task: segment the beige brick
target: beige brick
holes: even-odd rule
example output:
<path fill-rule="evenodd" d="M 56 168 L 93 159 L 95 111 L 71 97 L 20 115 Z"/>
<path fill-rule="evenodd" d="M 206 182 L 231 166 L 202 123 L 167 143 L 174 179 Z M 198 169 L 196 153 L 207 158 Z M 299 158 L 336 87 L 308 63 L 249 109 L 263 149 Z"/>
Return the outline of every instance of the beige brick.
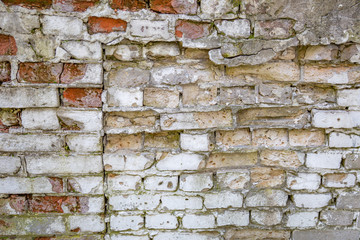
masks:
<path fill-rule="evenodd" d="M 221 190 L 222 189 L 227 189 L 225 188 L 234 189 L 243 189 L 248 187 L 250 182 L 250 175 L 249 170 L 241 169 L 237 169 L 239 170 L 227 170 L 217 171 L 217 183 Z"/>
<path fill-rule="evenodd" d="M 201 87 L 197 85 L 193 84 L 187 84 L 182 87 L 183 89 L 183 97 L 182 101 L 184 106 L 193 106 L 197 105 L 208 106 L 217 104 L 217 88 L 216 86 L 208 87 Z"/>
<path fill-rule="evenodd" d="M 155 148 L 179 148 L 179 144 L 180 134 L 177 132 L 161 132 L 159 133 L 146 133 L 145 136 L 144 147 Z"/>
<path fill-rule="evenodd" d="M 360 66 L 337 66 L 339 67 L 331 66 L 320 66 L 306 65 L 304 68 L 304 82 L 319 83 L 342 84 L 352 84 L 360 82 Z"/>
<path fill-rule="evenodd" d="M 122 112 L 110 113 L 106 115 L 105 120 L 105 131 L 108 132 L 127 131 L 125 130 L 134 131 L 138 131 L 151 130 L 155 128 L 156 118 L 156 113 L 153 111 L 145 111 L 141 112 Z"/>
<path fill-rule="evenodd" d="M 285 171 L 281 169 L 271 168 L 261 167 L 251 168 L 251 181 L 253 185 L 259 188 L 275 187 L 279 187 L 280 186 L 284 183 L 285 179 Z"/>
<path fill-rule="evenodd" d="M 287 150 L 280 151 L 278 150 L 262 150 L 260 154 L 260 160 L 261 164 L 269 166 L 276 166 L 290 168 L 294 168 L 298 167 L 302 165 L 304 161 L 304 156 L 302 156 L 296 152 Z"/>
<path fill-rule="evenodd" d="M 249 166 L 254 165 L 257 163 L 257 159 L 258 157 L 257 152 L 244 152 L 240 153 L 211 153 L 208 161 L 206 165 L 206 168 L 217 168 L 236 167 Z"/>
<path fill-rule="evenodd" d="M 234 87 L 230 88 L 221 88 L 220 91 L 220 103 L 226 105 L 236 105 L 251 104 L 255 104 L 255 91 L 254 87 Z"/>
<path fill-rule="evenodd" d="M 290 146 L 321 146 L 325 144 L 325 135 L 324 131 L 318 130 L 304 130 L 300 129 L 302 130 L 290 130 L 289 133 L 289 142 Z"/>
<path fill-rule="evenodd" d="M 356 176 L 355 174 L 339 173 L 332 173 L 334 174 L 328 173 L 330 174 L 325 174 L 323 177 L 323 185 L 326 187 L 339 188 L 354 187 L 356 183 Z"/>
<path fill-rule="evenodd" d="M 216 142 L 217 146 L 218 146 L 225 149 L 250 145 L 251 143 L 251 134 L 249 130 L 250 129 L 235 129 L 237 130 L 229 131 L 217 131 L 216 134 Z"/>
<path fill-rule="evenodd" d="M 296 82 L 300 80 L 300 68 L 295 63 L 291 62 L 272 62 L 264 64 L 253 66 L 242 66 L 234 68 L 230 68 L 226 69 L 226 74 L 233 77 L 241 75 L 252 75 L 261 79 L 285 82 Z"/>
<path fill-rule="evenodd" d="M 322 87 L 306 84 L 304 85 L 299 85 L 297 86 L 293 96 L 294 100 L 294 103 L 303 104 L 319 104 L 334 103 L 336 102 L 336 98 L 335 91 L 333 88 L 329 87 L 325 87 L 321 86 Z"/>
<path fill-rule="evenodd" d="M 304 59 L 307 60 L 315 60 L 313 61 L 328 60 L 326 61 L 334 60 L 337 56 L 338 51 L 338 47 L 335 45 L 328 45 L 326 46 L 311 46 L 306 49 L 305 55 Z"/>
<path fill-rule="evenodd" d="M 249 229 L 243 229 L 239 230 L 235 229 L 228 229 L 225 234 L 225 239 L 272 239 L 281 240 L 290 239 L 290 235 L 291 233 L 290 231 L 280 230 L 275 230 Z"/>
<path fill-rule="evenodd" d="M 118 135 L 108 135 L 107 138 L 107 142 L 105 147 L 105 151 L 108 152 L 113 152 L 117 150 L 129 149 L 130 150 L 140 150 L 142 147 L 142 142 L 143 138 L 142 134 L 135 134 L 129 135 L 122 134 Z"/>
<path fill-rule="evenodd" d="M 156 88 L 145 88 L 144 93 L 144 106 L 158 107 L 161 108 L 175 108 L 179 106 L 179 92 L 175 90 L 176 91 L 166 89 Z"/>
<path fill-rule="evenodd" d="M 276 147 L 283 147 L 287 146 L 288 142 L 287 131 L 286 129 L 255 129 L 253 133 L 253 145 L 257 146 Z"/>

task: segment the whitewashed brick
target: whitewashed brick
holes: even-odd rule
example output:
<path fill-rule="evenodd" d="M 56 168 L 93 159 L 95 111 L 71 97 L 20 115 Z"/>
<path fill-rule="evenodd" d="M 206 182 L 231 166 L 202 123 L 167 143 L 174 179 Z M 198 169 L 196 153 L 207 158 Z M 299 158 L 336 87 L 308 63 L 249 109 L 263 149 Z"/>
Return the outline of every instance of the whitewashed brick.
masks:
<path fill-rule="evenodd" d="M 325 193 L 323 194 L 294 194 L 293 196 L 293 200 L 295 204 L 295 206 L 303 208 L 320 208 L 328 205 L 329 201 L 332 199 L 332 195 L 329 193 Z"/>
<path fill-rule="evenodd" d="M 225 0 L 203 0 L 200 5 L 201 9 L 202 18 L 208 19 L 211 18 L 221 18 L 226 16 L 227 14 L 232 13 L 236 13 L 238 10 L 238 5 L 233 3 L 233 2 Z"/>
<path fill-rule="evenodd" d="M 207 209 L 220 208 L 227 208 L 231 207 L 238 208 L 242 207 L 243 201 L 243 197 L 241 193 L 225 192 L 221 192 L 217 193 L 207 194 L 204 197 L 204 204 Z"/>
<path fill-rule="evenodd" d="M 72 57 L 81 60 L 101 60 L 102 56 L 102 50 L 101 43 L 97 42 L 77 41 L 66 41 L 62 43 L 62 45 L 63 49 L 67 51 Z"/>
<path fill-rule="evenodd" d="M 81 36 L 83 29 L 83 23 L 80 19 L 73 17 L 51 16 L 45 15 L 41 20 L 43 33 L 47 35 L 63 36 L 72 37 L 81 37 Z"/>
<path fill-rule="evenodd" d="M 71 83 L 81 84 L 85 83 L 90 84 L 102 84 L 103 80 L 103 68 L 101 64 L 87 64 L 86 68 L 85 73 L 81 78 L 79 77 L 78 76 L 74 82 Z"/>
<path fill-rule="evenodd" d="M 112 174 L 108 175 L 108 187 L 109 191 L 120 191 L 135 190 L 139 188 L 141 184 L 141 178 L 140 176 L 126 175 L 115 175 Z"/>
<path fill-rule="evenodd" d="M 116 215 L 112 215 L 110 218 L 110 226 L 111 230 L 117 231 L 132 230 L 137 230 L 143 227 L 144 225 L 144 217 L 140 216 L 141 215 L 128 216 Z"/>
<path fill-rule="evenodd" d="M 105 168 L 106 171 L 116 171 L 137 170 L 143 170 L 151 166 L 154 161 L 154 157 L 155 158 L 153 154 L 148 154 L 144 153 L 146 154 L 127 154 L 123 155 L 117 154 L 105 154 L 103 155 Z"/>
<path fill-rule="evenodd" d="M 139 195 L 131 194 L 133 195 L 124 195 L 110 196 L 109 199 L 109 203 L 112 210 L 137 210 L 135 209 L 142 210 L 152 210 L 156 208 L 160 203 L 160 195 L 149 195 L 145 194 Z"/>
<path fill-rule="evenodd" d="M 70 229 L 70 231 L 73 230 L 78 229 L 82 232 L 101 232 L 105 230 L 105 224 L 104 217 L 102 217 L 98 215 L 85 215 L 81 216 L 69 216 L 68 220 Z"/>
<path fill-rule="evenodd" d="M 288 175 L 287 180 L 287 187 L 293 190 L 315 190 L 319 188 L 321 181 L 321 176 L 315 173 L 298 173 L 295 175 Z"/>
<path fill-rule="evenodd" d="M 288 227 L 307 228 L 311 227 L 315 227 L 318 221 L 318 212 L 299 212 L 295 213 L 289 214 L 288 219 L 286 226 Z"/>
<path fill-rule="evenodd" d="M 323 177 L 323 184 L 325 187 L 340 188 L 344 188 L 351 187 L 355 186 L 356 182 L 356 175 L 354 174 L 348 173 L 350 174 L 344 173 L 333 173 L 335 174 L 328 173 L 330 174 L 325 174 Z"/>
<path fill-rule="evenodd" d="M 44 193 L 54 193 L 53 188 L 51 182 L 48 178 L 44 177 L 30 178 L 6 177 L 7 178 L 0 178 L 0 193 L 11 194 L 23 194 Z"/>
<path fill-rule="evenodd" d="M 181 134 L 180 137 L 181 147 L 183 150 L 196 151 L 208 151 L 209 149 L 210 142 L 209 137 L 207 134 L 201 134 L 197 135 L 189 134 Z"/>
<path fill-rule="evenodd" d="M 148 236 L 144 235 L 128 235 L 125 233 L 124 235 L 118 234 L 112 234 L 109 236 L 107 236 L 111 239 L 109 240 L 150 240 L 150 238 Z M 106 238 L 104 239 L 109 239 L 107 238 Z"/>
<path fill-rule="evenodd" d="M 103 213 L 105 209 L 105 200 L 104 196 L 100 196 L 102 197 L 92 197 L 86 198 L 84 199 L 88 199 L 87 206 L 88 208 L 86 212 L 89 213 Z"/>
<path fill-rule="evenodd" d="M 235 20 L 227 20 L 219 21 L 215 22 L 215 26 L 217 27 L 218 32 L 225 34 L 227 36 L 235 38 L 246 38 L 250 36 L 250 30 L 251 32 L 250 25 L 250 21 L 246 19 L 237 19 Z"/>
<path fill-rule="evenodd" d="M 156 166 L 157 170 L 196 170 L 202 167 L 204 158 L 202 155 L 189 153 L 181 153 L 179 154 L 168 154 L 161 158 L 158 162 Z"/>
<path fill-rule="evenodd" d="M 177 189 L 178 183 L 178 177 L 176 176 L 151 176 L 153 177 L 149 177 L 145 178 L 144 183 L 144 185 L 145 189 L 149 190 L 166 191 L 174 191 Z"/>
<path fill-rule="evenodd" d="M 329 136 L 329 146 L 331 147 L 338 148 L 355 147 L 359 147 L 360 145 L 360 136 L 356 135 L 352 135 L 336 132 L 331 132 Z"/>
<path fill-rule="evenodd" d="M 212 215 L 199 215 L 191 214 L 187 214 L 182 218 L 183 228 L 191 229 L 206 228 L 215 228 L 215 217 Z"/>
<path fill-rule="evenodd" d="M 338 90 L 337 95 L 337 101 L 338 105 L 343 106 L 360 106 L 360 89 L 346 89 L 342 90 Z"/>
<path fill-rule="evenodd" d="M 40 135 L 34 134 L 24 135 L 0 134 L 0 151 L 9 152 L 19 151 L 36 152 L 40 152 L 45 151 L 43 152 L 54 151 L 61 151 L 63 142 L 61 136 L 49 135 L 44 135 L 46 134 Z"/>
<path fill-rule="evenodd" d="M 102 194 L 104 193 L 103 184 L 104 186 L 103 177 L 91 176 L 87 176 L 89 177 L 77 177 L 69 178 L 68 181 L 68 191 L 73 192 L 85 194 Z"/>
<path fill-rule="evenodd" d="M 20 170 L 21 166 L 21 160 L 19 157 L 5 156 L 0 156 L 0 174 L 14 174 L 18 172 Z"/>
<path fill-rule="evenodd" d="M 176 229 L 178 226 L 178 222 L 177 217 L 171 214 L 165 213 L 166 214 L 147 215 L 145 218 L 145 227 L 149 229 Z"/>
<path fill-rule="evenodd" d="M 261 225 L 270 226 L 276 225 L 280 223 L 281 223 L 282 218 L 282 214 L 281 211 L 277 210 L 265 211 L 261 211 L 253 210 L 255 211 L 251 211 L 251 221 Z"/>
<path fill-rule="evenodd" d="M 274 206 L 282 207 L 286 206 L 286 205 L 288 198 L 288 194 L 285 192 L 281 190 L 273 189 L 264 189 L 266 190 L 262 190 L 254 192 L 249 192 L 245 200 L 245 205 L 248 207 L 269 206 L 269 207 Z"/>
<path fill-rule="evenodd" d="M 170 85 L 180 85 L 193 83 L 200 82 L 209 82 L 214 79 L 213 72 L 206 70 L 199 70 L 187 68 L 181 68 L 174 66 L 167 67 L 153 68 L 151 71 L 151 83 L 155 85 L 159 85 L 163 84 Z"/>
<path fill-rule="evenodd" d="M 134 107 L 143 106 L 143 91 L 136 89 L 115 88 L 109 88 L 107 92 L 108 96 L 108 100 L 107 103 L 112 107 Z"/>
<path fill-rule="evenodd" d="M 353 111 L 331 110 L 313 110 L 313 115 L 312 122 L 313 126 L 321 128 L 354 128 L 360 126 L 360 111 Z"/>
<path fill-rule="evenodd" d="M 101 156 L 88 156 L 84 155 L 76 156 L 51 156 L 47 155 L 45 156 L 26 156 L 27 169 L 30 174 L 76 174 L 99 173 L 103 170 L 102 164 L 102 160 Z"/>
<path fill-rule="evenodd" d="M 208 233 L 210 234 L 202 233 L 192 233 L 182 232 L 176 231 L 178 232 L 165 232 L 159 233 L 152 239 L 157 240 L 170 240 L 168 239 L 175 240 L 218 240 L 222 239 L 216 234 Z"/>
<path fill-rule="evenodd" d="M 70 135 L 66 136 L 66 143 L 69 148 L 71 151 L 82 152 L 95 152 L 102 151 L 102 137 L 99 135 Z"/>
<path fill-rule="evenodd" d="M 310 168 L 321 168 L 336 169 L 340 168 L 340 166 L 342 159 L 342 155 L 344 154 L 337 152 L 327 152 L 325 153 L 308 153 L 306 159 L 306 166 Z"/>
<path fill-rule="evenodd" d="M 86 132 L 99 131 L 102 129 L 102 112 L 100 111 L 87 111 L 75 110 L 63 109 L 59 109 L 57 113 L 58 117 L 68 126 L 75 126 L 79 128 L 79 130 Z"/>
<path fill-rule="evenodd" d="M 109 46 L 105 48 L 105 52 L 106 56 L 113 56 L 117 59 L 121 61 L 133 61 L 139 59 L 141 55 L 141 48 L 137 45 L 118 45 L 116 46 Z"/>
<path fill-rule="evenodd" d="M 0 15 L 0 27 L 3 31 L 8 32 L 27 33 L 31 33 L 31 30 L 41 27 L 40 26 L 39 16 L 35 15 L 27 14 L 22 14 L 18 12 L 2 12 Z"/>
<path fill-rule="evenodd" d="M 180 176 L 180 189 L 184 191 L 196 191 L 194 192 L 202 191 L 206 191 L 212 188 L 213 186 L 213 178 L 211 173 L 206 173 L 204 174 L 185 174 Z"/>
<path fill-rule="evenodd" d="M 160 21 L 140 20 L 131 20 L 129 26 L 131 35 L 137 37 L 150 38 L 154 40 L 157 39 L 168 39 L 170 35 L 169 34 L 168 22 L 166 21 Z"/>
<path fill-rule="evenodd" d="M 55 130 L 60 128 L 60 126 L 56 113 L 56 109 L 24 109 L 21 114 L 21 118 L 22 126 L 25 128 L 33 130 L 35 129 L 48 130 Z"/>
<path fill-rule="evenodd" d="M 222 213 L 220 213 L 218 214 L 217 219 L 217 225 L 220 226 L 245 226 L 249 225 L 249 212 L 247 211 L 226 211 Z"/>
<path fill-rule="evenodd" d="M 0 108 L 19 108 L 42 107 L 59 107 L 59 97 L 58 90 L 54 88 L 30 88 L 28 87 L 24 88 L 20 87 L 16 88 L 10 88 L 0 87 Z"/>
<path fill-rule="evenodd" d="M 217 174 L 217 180 L 218 184 L 221 189 L 225 188 L 236 189 L 241 189 L 245 188 L 249 185 L 250 181 L 250 173 L 248 170 L 244 170 L 240 169 L 242 170 L 222 171 L 218 171 Z"/>
<path fill-rule="evenodd" d="M 203 202 L 201 198 L 202 197 L 180 196 L 162 196 L 161 199 L 161 207 L 165 210 L 176 210 L 195 209 L 202 209 Z"/>
<path fill-rule="evenodd" d="M 322 211 L 320 216 L 321 220 L 325 221 L 326 225 L 335 226 L 349 226 L 353 224 L 354 216 L 355 218 L 355 213 L 350 211 L 332 210 L 324 210 L 326 211 Z"/>
<path fill-rule="evenodd" d="M 148 57 L 172 57 L 180 55 L 180 51 L 179 46 L 177 43 L 168 43 L 161 42 L 157 43 L 152 43 L 146 46 L 144 50 L 144 55 Z"/>

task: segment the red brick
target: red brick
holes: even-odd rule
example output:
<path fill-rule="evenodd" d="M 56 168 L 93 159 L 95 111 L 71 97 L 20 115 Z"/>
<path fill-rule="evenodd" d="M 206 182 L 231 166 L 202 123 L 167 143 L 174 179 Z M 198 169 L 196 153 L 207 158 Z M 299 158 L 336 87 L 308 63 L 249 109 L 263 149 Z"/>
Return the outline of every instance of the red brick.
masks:
<path fill-rule="evenodd" d="M 101 107 L 102 105 L 101 97 L 102 89 L 88 88 L 84 89 L 80 88 L 69 88 L 63 91 L 63 98 L 64 106 L 75 107 Z"/>
<path fill-rule="evenodd" d="M 11 80 L 11 66 L 9 62 L 0 62 L 0 85 L 1 83 L 2 82 L 6 82 Z"/>
<path fill-rule="evenodd" d="M 51 212 L 60 213 L 64 213 L 64 210 L 72 213 L 76 212 L 80 212 L 79 201 L 79 197 L 69 196 L 64 196 L 60 197 L 56 196 L 39 196 L 37 197 L 31 197 L 29 200 L 29 211 L 35 213 L 47 213 Z"/>
<path fill-rule="evenodd" d="M 98 0 L 54 0 L 54 8 L 60 11 L 67 12 L 71 12 L 75 11 L 80 12 L 86 11 L 89 7 L 93 7 L 94 6 L 100 1 Z"/>
<path fill-rule="evenodd" d="M 0 198 L 0 214 L 5 214 L 9 213 L 9 210 L 7 210 L 7 206 L 8 206 L 14 210 L 10 210 L 10 211 L 14 211 L 17 213 L 25 213 L 26 209 L 26 204 L 27 204 L 25 196 L 13 195 L 11 195 L 7 198 Z"/>
<path fill-rule="evenodd" d="M 210 27 L 211 25 L 207 23 L 196 22 L 184 20 L 179 20 L 176 22 L 175 35 L 178 37 L 182 37 L 192 39 L 196 39 L 204 37 L 209 35 L 210 33 Z"/>
<path fill-rule="evenodd" d="M 150 0 L 150 7 L 153 11 L 161 13 L 180 14 L 196 14 L 197 8 L 197 1 L 193 1 L 193 3 L 188 2 L 190 1 L 176 0 Z"/>
<path fill-rule="evenodd" d="M 89 32 L 90 34 L 99 33 L 108 33 L 116 31 L 126 31 L 127 26 L 127 22 L 123 20 L 103 17 L 89 17 L 88 23 L 89 25 Z"/>
<path fill-rule="evenodd" d="M 17 53 L 17 49 L 16 42 L 14 38 L 14 37 L 7 35 L 0 34 L 0 55 L 16 55 Z"/>
<path fill-rule="evenodd" d="M 63 191 L 63 179 L 61 178 L 53 177 L 49 177 L 48 179 L 49 181 L 52 186 L 52 191 L 53 191 L 57 193 L 62 193 Z"/>
<path fill-rule="evenodd" d="M 31 9 L 46 9 L 50 8 L 52 4 L 52 0 L 2 0 L 3 3 L 8 6 L 16 5 L 20 5 L 19 6 Z"/>
<path fill-rule="evenodd" d="M 55 64 L 47 63 L 20 63 L 19 68 L 18 76 L 18 80 L 23 82 L 38 83 L 59 83 L 60 75 L 63 69 L 63 64 L 59 63 Z"/>
<path fill-rule="evenodd" d="M 118 9 L 126 11 L 138 11 L 142 9 L 146 8 L 146 2 L 143 0 L 111 0 L 110 3 L 111 8 L 116 9 Z"/>
<path fill-rule="evenodd" d="M 72 63 L 71 63 L 64 64 L 63 74 L 62 72 L 61 77 L 60 82 L 63 83 L 68 84 L 72 83 L 76 81 L 80 81 L 85 75 L 87 69 L 87 65 L 85 64 L 78 64 Z"/>

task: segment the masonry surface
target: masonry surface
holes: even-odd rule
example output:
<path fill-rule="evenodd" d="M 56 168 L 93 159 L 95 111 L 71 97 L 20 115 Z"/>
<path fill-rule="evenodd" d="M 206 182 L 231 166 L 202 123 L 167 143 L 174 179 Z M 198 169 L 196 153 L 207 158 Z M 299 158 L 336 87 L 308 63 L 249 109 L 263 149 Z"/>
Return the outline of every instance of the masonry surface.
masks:
<path fill-rule="evenodd" d="M 360 240 L 360 3 L 356 0 L 128 0 L 0 0 L 0 239 L 43 240 L 52 239 L 71 240 L 209 240 L 262 239 L 285 240 Z"/>

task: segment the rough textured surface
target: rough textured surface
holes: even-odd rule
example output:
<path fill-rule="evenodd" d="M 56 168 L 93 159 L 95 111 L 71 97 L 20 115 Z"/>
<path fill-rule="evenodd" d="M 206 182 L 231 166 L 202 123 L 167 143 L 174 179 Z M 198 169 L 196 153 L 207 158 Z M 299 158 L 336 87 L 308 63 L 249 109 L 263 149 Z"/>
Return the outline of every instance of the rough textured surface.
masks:
<path fill-rule="evenodd" d="M 280 240 L 337 239 L 360 240 L 360 192 L 359 188 L 360 166 L 360 5 L 358 0 L 54 0 L 0 0 L 0 238 L 27 240 L 242 240 Z"/>

